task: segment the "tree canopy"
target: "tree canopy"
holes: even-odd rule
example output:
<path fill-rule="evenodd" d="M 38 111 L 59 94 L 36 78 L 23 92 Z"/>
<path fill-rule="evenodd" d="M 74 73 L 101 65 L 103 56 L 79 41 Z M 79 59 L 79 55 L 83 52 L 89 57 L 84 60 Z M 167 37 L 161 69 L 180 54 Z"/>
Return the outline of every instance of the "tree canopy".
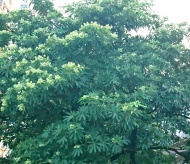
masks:
<path fill-rule="evenodd" d="M 47 0 L 32 0 L 33 7 L 36 13 L 26 10 L 20 10 L 12 12 L 7 15 L 0 14 L 0 133 L 0 139 L 12 150 L 4 163 L 59 164 L 96 164 L 115 163 L 144 164 L 171 163 L 175 162 L 175 157 L 169 152 L 174 152 L 183 157 L 187 163 L 189 159 L 189 141 L 185 145 L 171 146 L 181 140 L 178 133 L 190 134 L 189 124 L 190 106 L 190 51 L 183 43 L 184 38 L 189 37 L 189 27 L 186 23 L 178 24 L 168 24 L 165 19 L 161 18 L 152 11 L 152 4 L 138 0 L 84 0 L 65 6 L 65 14 L 61 14 L 53 8 L 53 4 Z M 145 38 L 137 31 L 141 29 L 148 29 L 149 33 Z M 168 150 L 168 155 L 162 153 Z M 131 33 L 136 30 L 136 34 Z"/>

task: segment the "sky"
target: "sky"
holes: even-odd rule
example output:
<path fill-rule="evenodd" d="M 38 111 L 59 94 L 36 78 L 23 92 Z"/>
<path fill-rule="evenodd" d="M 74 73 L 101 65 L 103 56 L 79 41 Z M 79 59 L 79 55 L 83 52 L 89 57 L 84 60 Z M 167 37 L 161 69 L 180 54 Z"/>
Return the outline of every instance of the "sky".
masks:
<path fill-rule="evenodd" d="M 162 16 L 167 16 L 169 18 L 169 22 L 176 23 L 185 22 L 189 22 L 190 24 L 190 0 L 154 0 L 155 7 L 154 8 L 157 13 Z"/>
<path fill-rule="evenodd" d="M 154 10 L 160 15 L 163 16 L 167 16 L 169 18 L 169 22 L 173 23 L 188 22 L 190 23 L 190 0 L 154 0 L 154 4 L 155 4 Z M 78 1 L 76 0 L 54 0 L 55 4 L 57 5 L 74 1 Z M 14 6 L 15 7 L 13 8 L 18 7 L 19 2 L 23 1 L 21 0 L 13 0 Z"/>

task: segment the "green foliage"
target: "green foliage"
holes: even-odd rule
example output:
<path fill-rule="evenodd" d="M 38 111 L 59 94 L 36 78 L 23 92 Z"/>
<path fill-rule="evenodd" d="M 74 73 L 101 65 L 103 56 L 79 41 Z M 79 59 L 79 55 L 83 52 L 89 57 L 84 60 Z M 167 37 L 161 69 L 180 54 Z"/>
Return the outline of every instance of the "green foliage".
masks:
<path fill-rule="evenodd" d="M 0 13 L 0 30 L 3 31 L 1 30 L 6 30 L 7 26 L 6 22 L 7 24 L 7 15 L 5 14 Z"/>
<path fill-rule="evenodd" d="M 10 40 L 11 36 L 10 32 L 3 30 L 1 31 L 0 32 L 0 47 L 2 47 L 8 45 Z"/>
<path fill-rule="evenodd" d="M 151 10 L 151 4 L 132 0 L 124 0 L 120 3 L 115 0 L 88 0 L 74 3 L 65 7 L 66 14 L 62 15 L 53 9 L 52 3 L 47 0 L 43 1 L 33 0 L 34 8 L 38 15 L 34 15 L 28 10 L 13 11 L 8 15 L 0 15 L 0 48 L 0 136 L 4 143 L 9 145 L 12 151 L 6 160 L 7 163 L 30 163 L 34 164 L 45 163 L 61 164 L 110 163 L 147 163 L 175 163 L 175 159 L 172 154 L 165 155 L 164 152 L 169 151 L 189 150 L 188 145 L 182 145 L 177 147 L 171 146 L 180 139 L 176 132 L 180 131 L 189 134 L 189 123 L 187 119 L 189 117 L 190 83 L 189 79 L 190 73 L 189 65 L 190 61 L 190 51 L 183 44 L 184 37 L 189 35 L 187 24 L 172 25 L 166 23 Z M 148 37 L 143 37 L 139 34 L 131 35 L 132 30 L 138 31 L 143 28 L 149 29 Z M 188 155 L 181 154 L 188 163 Z"/>

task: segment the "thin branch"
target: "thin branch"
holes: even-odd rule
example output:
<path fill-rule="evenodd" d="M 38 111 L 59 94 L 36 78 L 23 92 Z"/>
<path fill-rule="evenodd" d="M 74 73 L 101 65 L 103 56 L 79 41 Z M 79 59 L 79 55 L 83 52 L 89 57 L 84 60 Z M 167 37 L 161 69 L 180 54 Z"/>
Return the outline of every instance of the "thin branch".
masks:
<path fill-rule="evenodd" d="M 185 115 L 179 114 L 175 114 L 173 115 L 178 116 L 188 119 L 190 119 L 190 117 L 189 117 Z"/>

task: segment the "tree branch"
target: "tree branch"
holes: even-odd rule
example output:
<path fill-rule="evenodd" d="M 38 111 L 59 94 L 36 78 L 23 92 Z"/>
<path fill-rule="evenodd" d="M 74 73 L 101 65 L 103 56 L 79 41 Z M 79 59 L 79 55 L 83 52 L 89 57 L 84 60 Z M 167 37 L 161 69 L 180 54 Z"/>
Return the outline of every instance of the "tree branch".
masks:
<path fill-rule="evenodd" d="M 159 150 L 157 149 L 164 150 L 169 150 L 174 152 L 184 158 L 186 158 L 186 154 L 185 156 L 184 152 L 178 152 L 181 151 L 185 151 L 184 149 L 178 148 L 174 148 L 168 147 L 170 148 L 166 147 L 156 146 L 155 147 L 151 147 L 147 150 Z M 125 154 L 133 152 L 142 151 L 142 150 L 141 148 L 129 149 L 128 150 L 124 148 L 121 153 L 116 154 L 111 157 L 110 160 L 111 161 L 117 160 L 120 156 Z"/>
<path fill-rule="evenodd" d="M 164 147 L 166 148 L 159 146 L 157 147 L 152 147 L 148 149 L 150 149 L 157 150 L 155 149 L 160 149 L 173 151 L 177 154 L 183 157 L 184 157 L 183 153 L 178 151 L 186 151 L 183 149 L 173 148 L 169 147 L 171 148 Z"/>
<path fill-rule="evenodd" d="M 190 119 L 190 117 L 189 117 L 185 115 L 179 114 L 175 114 L 173 115 L 178 116 L 188 119 Z"/>
<path fill-rule="evenodd" d="M 121 150 L 123 151 L 119 153 L 114 155 L 110 158 L 111 163 L 112 162 L 118 159 L 121 155 L 126 154 L 124 150 Z"/>

